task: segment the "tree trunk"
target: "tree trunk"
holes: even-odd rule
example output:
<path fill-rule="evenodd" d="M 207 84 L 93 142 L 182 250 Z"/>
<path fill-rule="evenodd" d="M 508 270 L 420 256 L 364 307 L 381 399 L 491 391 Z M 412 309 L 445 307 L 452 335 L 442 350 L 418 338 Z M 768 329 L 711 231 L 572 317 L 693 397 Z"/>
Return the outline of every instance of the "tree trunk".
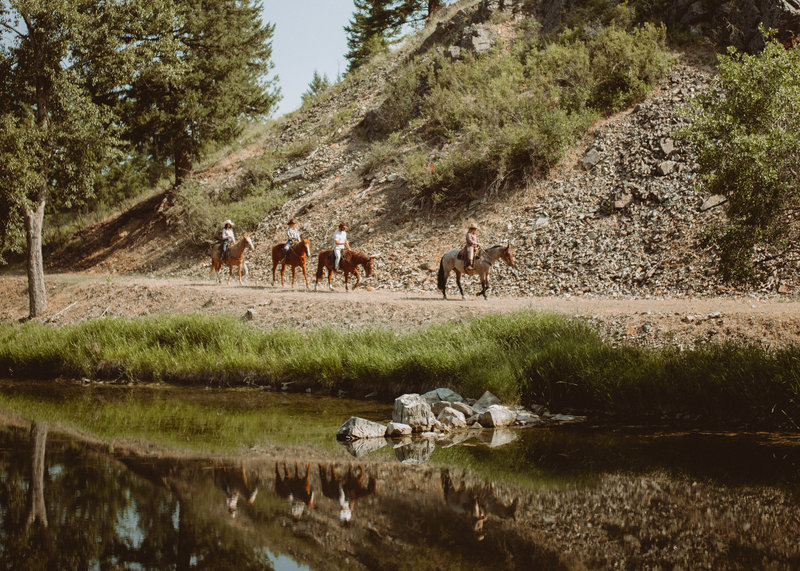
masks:
<path fill-rule="evenodd" d="M 173 160 L 175 171 L 175 186 L 178 186 L 191 174 L 193 167 L 192 159 L 187 145 L 184 139 L 180 138 L 175 143 L 173 154 Z"/>
<path fill-rule="evenodd" d="M 30 529 L 35 522 L 39 521 L 43 528 L 48 528 L 48 523 L 44 495 L 45 452 L 48 427 L 47 423 L 33 421 L 31 429 L 31 441 L 32 445 L 31 456 L 31 477 L 28 495 L 28 515 L 26 521 L 26 531 Z"/>
<path fill-rule="evenodd" d="M 43 315 L 47 309 L 47 304 L 42 251 L 42 233 L 45 204 L 45 194 L 43 190 L 37 198 L 35 210 L 26 206 L 24 214 L 26 231 L 27 251 L 27 267 L 30 319 Z"/>

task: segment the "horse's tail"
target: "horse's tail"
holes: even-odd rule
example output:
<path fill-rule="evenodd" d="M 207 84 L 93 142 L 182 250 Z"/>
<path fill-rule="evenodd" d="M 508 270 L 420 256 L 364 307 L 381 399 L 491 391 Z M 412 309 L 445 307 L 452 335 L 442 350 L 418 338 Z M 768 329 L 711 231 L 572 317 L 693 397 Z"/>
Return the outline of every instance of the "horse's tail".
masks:
<path fill-rule="evenodd" d="M 437 286 L 440 291 L 444 292 L 446 287 L 446 278 L 443 261 L 444 259 L 444 255 L 440 262 L 437 278 Z"/>
<path fill-rule="evenodd" d="M 323 276 L 324 266 L 325 268 L 324 257 L 324 251 L 319 253 L 318 260 L 318 264 L 316 274 L 316 280 L 317 282 L 321 280 Z"/>

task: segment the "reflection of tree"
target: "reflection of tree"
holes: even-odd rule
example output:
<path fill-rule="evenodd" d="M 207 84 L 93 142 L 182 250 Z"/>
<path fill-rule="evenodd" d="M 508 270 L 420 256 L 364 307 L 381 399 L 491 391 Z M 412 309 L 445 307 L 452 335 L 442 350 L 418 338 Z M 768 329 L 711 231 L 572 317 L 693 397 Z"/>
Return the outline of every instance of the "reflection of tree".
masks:
<path fill-rule="evenodd" d="M 30 531 L 32 526 L 37 522 L 44 528 L 48 528 L 48 523 L 45 503 L 44 492 L 45 451 L 48 427 L 47 423 L 33 421 L 31 429 L 31 464 L 28 506 L 28 514 L 25 526 L 26 533 Z"/>

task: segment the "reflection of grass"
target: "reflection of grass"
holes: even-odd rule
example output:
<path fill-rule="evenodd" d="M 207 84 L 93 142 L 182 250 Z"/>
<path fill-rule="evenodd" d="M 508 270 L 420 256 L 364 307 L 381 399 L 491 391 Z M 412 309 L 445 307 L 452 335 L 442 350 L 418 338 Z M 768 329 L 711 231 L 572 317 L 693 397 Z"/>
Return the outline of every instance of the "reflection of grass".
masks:
<path fill-rule="evenodd" d="M 727 422 L 762 422 L 780 415 L 779 421 L 800 418 L 800 347 L 770 352 L 751 346 L 711 345 L 688 351 L 669 349 L 655 351 L 632 347 L 611 347 L 585 324 L 552 315 L 523 312 L 495 315 L 455 324 L 440 324 L 403 335 L 380 329 L 345 330 L 325 327 L 305 333 L 287 328 L 264 333 L 233 317 L 170 316 L 142 319 L 104 319 L 56 329 L 35 323 L 0 326 L 0 375 L 45 378 L 61 376 L 160 381 L 198 385 L 277 385 L 290 381 L 327 390 L 341 389 L 368 392 L 376 389 L 386 397 L 448 385 L 470 397 L 489 390 L 506 400 L 543 403 L 557 410 L 567 407 L 632 416 L 657 416 L 681 413 Z"/>
<path fill-rule="evenodd" d="M 308 397 L 308 409 L 290 406 L 260 391 L 233 392 L 232 398 L 225 399 L 218 390 L 203 399 L 187 399 L 186 390 L 172 395 L 159 394 L 163 391 L 132 393 L 120 399 L 107 399 L 107 393 L 87 389 L 86 393 L 75 398 L 32 396 L 0 391 L 0 406 L 12 410 L 24 417 L 56 422 L 105 439 L 144 440 L 162 445 L 216 452 L 232 452 L 264 443 L 296 446 L 309 445 L 329 450 L 340 449 L 335 440 L 335 432 L 352 411 L 369 416 L 369 412 L 356 410 L 353 401 Z"/>

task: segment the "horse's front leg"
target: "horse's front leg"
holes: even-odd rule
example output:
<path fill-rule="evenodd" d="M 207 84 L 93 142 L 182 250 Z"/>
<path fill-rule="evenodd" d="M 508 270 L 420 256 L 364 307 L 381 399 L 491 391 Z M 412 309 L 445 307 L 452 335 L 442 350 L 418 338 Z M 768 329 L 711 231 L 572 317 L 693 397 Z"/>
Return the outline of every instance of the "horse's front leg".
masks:
<path fill-rule="evenodd" d="M 346 293 L 348 290 L 348 286 L 349 272 L 346 270 L 344 270 L 344 280 Z"/>
<path fill-rule="evenodd" d="M 240 261 L 239 265 L 237 267 L 238 279 L 239 285 L 243 285 L 242 279 L 243 261 Z"/>
<path fill-rule="evenodd" d="M 295 274 L 296 266 L 292 265 L 291 267 L 292 277 L 292 287 L 294 290 L 295 284 Z"/>
<path fill-rule="evenodd" d="M 282 262 L 280 271 L 281 281 L 281 285 L 283 288 L 284 284 L 284 275 L 286 267 L 286 264 Z"/>
<path fill-rule="evenodd" d="M 305 280 L 307 290 L 310 289 L 306 264 L 304 261 L 301 266 Z"/>
<path fill-rule="evenodd" d="M 461 274 L 456 268 L 455 272 L 456 278 L 456 282 L 460 293 L 463 300 L 465 298 L 464 293 L 461 282 Z"/>
<path fill-rule="evenodd" d="M 331 282 L 332 270 L 333 272 L 332 268 L 327 268 L 328 270 L 328 280 L 329 290 L 333 290 L 332 284 Z"/>
<path fill-rule="evenodd" d="M 488 286 L 489 288 L 488 280 L 488 276 L 481 276 L 481 284 L 482 288 L 481 291 L 476 294 L 476 296 L 478 296 L 483 295 L 484 299 L 488 299 L 487 296 Z"/>
<path fill-rule="evenodd" d="M 360 282 L 360 275 L 357 269 L 354 269 L 354 272 L 353 272 L 356 278 L 356 281 L 353 287 L 353 290 L 355 290 L 358 286 Z"/>

